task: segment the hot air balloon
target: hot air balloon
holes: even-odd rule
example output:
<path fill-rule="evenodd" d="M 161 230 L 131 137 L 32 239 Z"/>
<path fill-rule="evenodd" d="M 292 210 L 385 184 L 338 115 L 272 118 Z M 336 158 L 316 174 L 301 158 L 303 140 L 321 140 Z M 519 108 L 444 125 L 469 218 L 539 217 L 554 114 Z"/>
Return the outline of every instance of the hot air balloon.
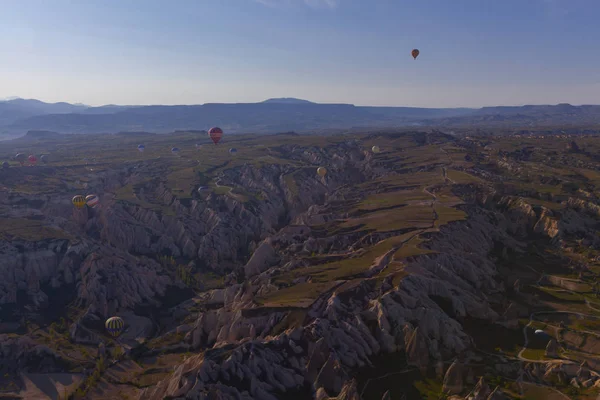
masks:
<path fill-rule="evenodd" d="M 93 194 L 89 194 L 91 195 L 86 196 L 85 200 L 87 205 L 92 208 L 95 208 L 98 203 L 99 203 L 99 199 L 97 195 Z"/>
<path fill-rule="evenodd" d="M 75 207 L 79 209 L 83 208 L 85 206 L 86 202 L 86 200 L 84 196 L 80 195 L 77 195 L 72 198 L 72 202 Z"/>
<path fill-rule="evenodd" d="M 546 334 L 543 330 L 537 329 L 539 330 L 535 330 L 535 334 L 540 335 L 544 335 Z"/>
<path fill-rule="evenodd" d="M 235 154 L 237 153 L 237 149 L 236 148 L 232 148 L 230 149 L 229 150 L 230 154 Z"/>
<path fill-rule="evenodd" d="M 180 151 L 180 149 L 176 147 L 173 147 L 171 150 L 172 154 L 177 155 L 179 155 Z"/>
<path fill-rule="evenodd" d="M 105 327 L 107 331 L 111 336 L 116 337 L 120 336 L 123 330 L 124 326 L 124 322 L 122 318 L 118 317 L 111 317 L 107 319 L 105 323 Z"/>
<path fill-rule="evenodd" d="M 144 152 L 145 148 L 146 147 L 142 144 L 138 145 L 138 151 L 140 152 Z"/>
<path fill-rule="evenodd" d="M 19 162 L 22 167 L 24 163 L 27 158 L 27 156 L 26 155 L 22 153 L 18 153 L 15 157 L 14 156 L 15 160 Z"/>
<path fill-rule="evenodd" d="M 215 144 L 217 144 L 221 139 L 223 135 L 223 132 L 221 128 L 217 127 L 212 127 L 208 132 L 208 134 L 214 143 Z"/>
<path fill-rule="evenodd" d="M 34 156 L 36 155 L 29 155 L 28 158 L 28 160 L 31 165 L 35 165 L 37 162 L 37 157 Z"/>
<path fill-rule="evenodd" d="M 327 173 L 327 172 L 326 168 L 322 167 L 318 167 L 317 170 L 317 174 L 322 177 L 324 177 Z"/>
<path fill-rule="evenodd" d="M 379 146 L 375 145 L 372 148 L 372 152 L 375 153 L 379 153 L 380 151 L 380 150 Z"/>
<path fill-rule="evenodd" d="M 205 192 L 209 190 L 209 187 L 207 186 L 201 186 L 198 188 L 198 192 L 200 193 Z"/>
<path fill-rule="evenodd" d="M 5 162 L 2 163 L 2 167 L 3 169 L 7 169 L 10 168 L 10 164 L 9 163 L 5 161 Z"/>
<path fill-rule="evenodd" d="M 201 144 L 195 144 L 196 149 L 199 150 L 203 147 L 202 146 Z"/>
<path fill-rule="evenodd" d="M 416 59 L 420 53 L 421 52 L 417 49 L 413 49 L 411 53 L 411 54 L 415 60 L 416 60 Z"/>
<path fill-rule="evenodd" d="M 48 156 L 46 155 L 41 155 L 40 159 L 45 165 L 48 161 Z"/>

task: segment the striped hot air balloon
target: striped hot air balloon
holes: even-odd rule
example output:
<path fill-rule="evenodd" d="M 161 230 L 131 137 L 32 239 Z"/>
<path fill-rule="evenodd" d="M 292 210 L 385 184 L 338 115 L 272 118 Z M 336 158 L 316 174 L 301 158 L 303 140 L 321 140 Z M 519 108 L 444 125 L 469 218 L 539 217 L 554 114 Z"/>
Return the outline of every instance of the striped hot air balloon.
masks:
<path fill-rule="evenodd" d="M 105 325 L 106 330 L 111 336 L 116 337 L 120 336 L 123 330 L 124 326 L 124 322 L 122 318 L 118 317 L 111 317 L 106 320 Z"/>
<path fill-rule="evenodd" d="M 216 144 L 221 140 L 221 139 L 223 135 L 223 132 L 221 128 L 217 127 L 212 127 L 214 128 L 210 128 L 210 130 L 208 132 L 209 137 L 211 138 L 215 145 Z"/>
<path fill-rule="evenodd" d="M 83 208 L 85 206 L 86 202 L 86 200 L 84 196 L 80 195 L 77 195 L 72 198 L 72 202 L 75 207 L 79 209 Z"/>
<path fill-rule="evenodd" d="M 89 194 L 91 195 L 86 196 L 85 200 L 87 205 L 92 208 L 95 208 L 99 202 L 99 200 L 98 196 L 94 194 Z"/>

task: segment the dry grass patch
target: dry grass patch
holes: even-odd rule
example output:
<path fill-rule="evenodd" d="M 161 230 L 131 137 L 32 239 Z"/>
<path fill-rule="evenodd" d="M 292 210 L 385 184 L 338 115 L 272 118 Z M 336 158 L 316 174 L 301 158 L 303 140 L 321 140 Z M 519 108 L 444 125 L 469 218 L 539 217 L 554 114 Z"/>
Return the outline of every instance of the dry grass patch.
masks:
<path fill-rule="evenodd" d="M 431 205 L 416 205 L 412 204 L 397 209 L 377 211 L 370 213 L 363 217 L 349 219 L 342 223 L 341 227 L 349 228 L 363 226 L 367 229 L 371 229 L 380 232 L 386 232 L 413 228 L 418 229 L 431 227 L 433 223 L 434 219 L 433 211 Z"/>
<path fill-rule="evenodd" d="M 465 172 L 452 169 L 447 169 L 447 177 L 458 184 L 484 183 L 484 182 L 481 178 L 477 177 Z"/>
<path fill-rule="evenodd" d="M 435 227 L 440 227 L 448 223 L 452 222 L 465 220 L 468 215 L 464 212 L 455 208 L 445 206 L 436 204 L 435 209 L 438 215 L 438 219 L 435 222 Z"/>
<path fill-rule="evenodd" d="M 431 250 L 418 247 L 425 241 L 418 235 L 414 235 L 409 241 L 404 244 L 394 253 L 393 258 L 396 261 L 415 256 L 434 253 L 436 252 Z"/>
<path fill-rule="evenodd" d="M 400 190 L 392 192 L 382 193 L 376 194 L 369 196 L 362 201 L 356 209 L 357 210 L 377 210 L 377 209 L 403 205 L 413 201 L 420 201 L 431 200 L 431 196 L 425 193 L 421 189 L 415 190 Z"/>
<path fill-rule="evenodd" d="M 310 277 L 313 283 L 326 283 L 356 276 L 361 274 L 367 271 L 373 263 L 376 258 L 381 256 L 395 247 L 403 244 L 410 236 L 406 235 L 397 236 L 384 240 L 369 248 L 361 255 L 337 261 L 297 269 L 275 277 L 274 284 L 290 284 L 294 280 L 301 277 Z"/>
<path fill-rule="evenodd" d="M 318 282 L 314 283 L 304 283 L 281 289 L 257 298 L 256 302 L 266 307 L 300 307 L 305 308 L 310 307 L 315 300 L 322 294 L 329 291 L 337 285 L 337 282 Z"/>

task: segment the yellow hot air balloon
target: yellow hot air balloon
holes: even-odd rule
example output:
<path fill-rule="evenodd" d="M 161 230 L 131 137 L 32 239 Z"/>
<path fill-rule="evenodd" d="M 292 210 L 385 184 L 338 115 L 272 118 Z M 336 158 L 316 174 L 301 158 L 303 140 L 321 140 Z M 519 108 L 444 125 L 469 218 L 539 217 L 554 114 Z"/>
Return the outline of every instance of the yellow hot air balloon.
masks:
<path fill-rule="evenodd" d="M 322 167 L 318 167 L 317 170 L 317 174 L 322 177 L 324 177 L 327 173 L 327 172 L 326 168 Z"/>
<path fill-rule="evenodd" d="M 372 147 L 372 152 L 375 153 L 379 153 L 380 151 L 380 150 L 379 146 L 376 145 Z"/>
<path fill-rule="evenodd" d="M 77 195 L 72 198 L 72 202 L 75 207 L 79 209 L 83 208 L 85 206 L 86 202 L 86 200 L 84 196 L 80 195 Z"/>
<path fill-rule="evenodd" d="M 118 317 L 111 317 L 105 321 L 105 327 L 107 331 L 110 335 L 114 337 L 118 337 L 122 332 L 124 327 L 124 322 L 122 318 Z"/>
<path fill-rule="evenodd" d="M 414 59 L 416 59 L 420 53 L 421 52 L 417 49 L 413 49 L 411 53 L 411 55 L 412 55 Z"/>

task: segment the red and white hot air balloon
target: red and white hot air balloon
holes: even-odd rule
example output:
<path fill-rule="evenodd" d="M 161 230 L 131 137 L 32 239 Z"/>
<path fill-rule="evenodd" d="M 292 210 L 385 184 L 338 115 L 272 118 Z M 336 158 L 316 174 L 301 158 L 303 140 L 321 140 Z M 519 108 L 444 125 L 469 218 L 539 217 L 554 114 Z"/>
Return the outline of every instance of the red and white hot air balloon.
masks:
<path fill-rule="evenodd" d="M 212 127 L 208 132 L 208 134 L 214 143 L 217 144 L 221 139 L 223 135 L 223 132 L 221 128 L 217 127 Z"/>
<path fill-rule="evenodd" d="M 29 155 L 28 158 L 28 160 L 31 165 L 35 165 L 37 162 L 37 157 L 34 156 L 36 155 Z"/>
<path fill-rule="evenodd" d="M 94 194 L 89 194 L 91 195 L 86 196 L 85 200 L 87 205 L 92 208 L 94 208 L 98 205 L 99 201 L 99 200 L 98 196 Z"/>

